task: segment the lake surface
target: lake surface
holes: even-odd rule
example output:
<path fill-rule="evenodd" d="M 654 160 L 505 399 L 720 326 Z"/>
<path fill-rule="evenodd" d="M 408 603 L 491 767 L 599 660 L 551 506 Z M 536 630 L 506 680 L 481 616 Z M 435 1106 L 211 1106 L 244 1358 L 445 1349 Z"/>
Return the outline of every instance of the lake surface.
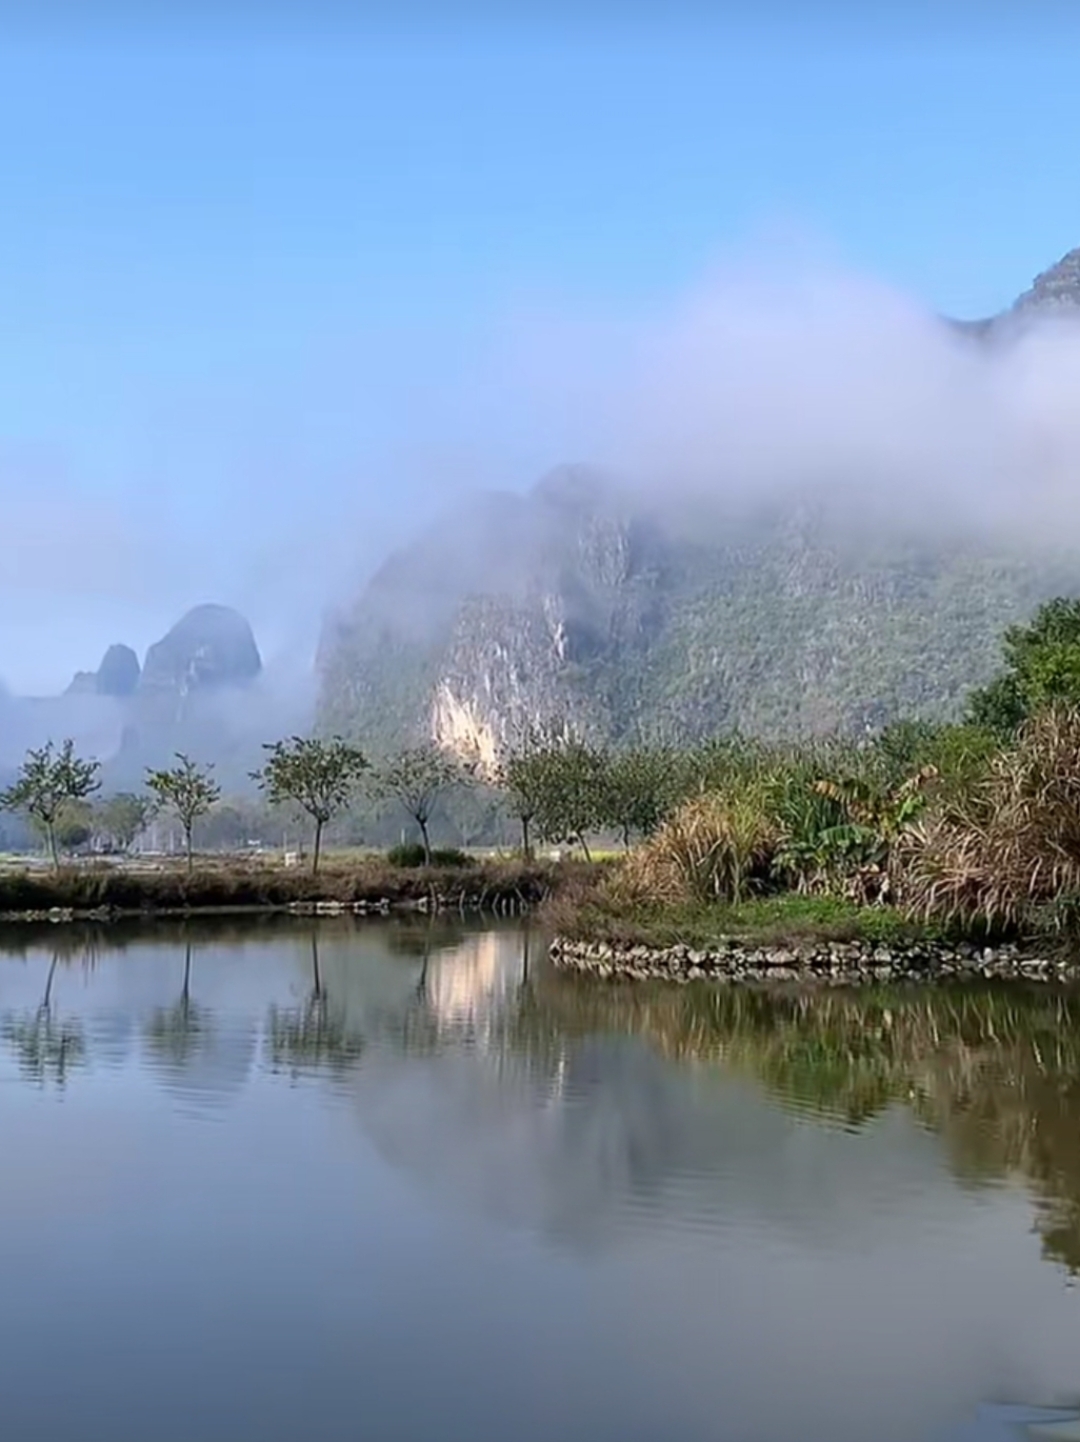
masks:
<path fill-rule="evenodd" d="M 1080 1390 L 1080 997 L 1039 990 L 788 995 L 616 986 L 553 974 L 535 934 L 332 921 L 15 931 L 0 934 L 0 1436 L 13 1442 L 336 1442 L 340 1439 L 413 1442 L 980 1442 L 1028 1436 L 1037 1417 L 1055 1434 Z"/>

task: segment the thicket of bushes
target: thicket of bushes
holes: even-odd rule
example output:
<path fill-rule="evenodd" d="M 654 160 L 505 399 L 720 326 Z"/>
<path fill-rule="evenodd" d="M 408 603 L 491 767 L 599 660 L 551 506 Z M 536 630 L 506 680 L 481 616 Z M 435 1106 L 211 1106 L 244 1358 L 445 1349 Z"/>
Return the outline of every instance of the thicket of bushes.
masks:
<path fill-rule="evenodd" d="M 589 903 L 616 913 L 644 907 L 731 904 L 784 892 L 840 898 L 863 906 L 890 906 L 916 922 L 993 935 L 1040 930 L 1080 933 L 1080 708 L 1051 704 L 1031 716 L 1008 741 L 979 726 L 896 726 L 864 746 L 834 743 L 782 748 L 735 740 L 713 749 L 708 772 L 701 772 L 698 792 L 676 802 L 657 828 L 594 888 Z"/>
<path fill-rule="evenodd" d="M 464 868 L 475 865 L 475 859 L 467 853 L 457 848 L 432 848 L 430 862 L 426 858 L 423 845 L 419 843 L 402 843 L 390 848 L 386 855 L 387 862 L 390 866 L 406 869 L 415 869 L 429 865 L 440 868 Z"/>
<path fill-rule="evenodd" d="M 627 860 L 584 900 L 598 920 L 644 909 L 737 905 L 749 898 L 790 893 L 834 898 L 863 907 L 890 907 L 908 922 L 989 935 L 1045 930 L 1080 937 L 1080 600 L 1057 599 L 1042 607 L 1031 623 L 1005 632 L 1003 673 L 971 698 L 965 724 L 899 723 L 860 743 L 838 741 L 771 747 L 731 737 L 676 758 L 655 751 L 651 765 L 635 769 L 638 786 L 652 776 L 655 824 Z"/>

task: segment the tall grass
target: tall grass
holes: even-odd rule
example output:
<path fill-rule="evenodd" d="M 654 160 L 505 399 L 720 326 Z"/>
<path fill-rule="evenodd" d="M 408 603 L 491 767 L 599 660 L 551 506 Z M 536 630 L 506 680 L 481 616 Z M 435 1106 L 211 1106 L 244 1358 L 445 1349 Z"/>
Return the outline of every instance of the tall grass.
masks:
<path fill-rule="evenodd" d="M 984 777 L 899 838 L 892 864 L 907 906 L 919 915 L 952 918 L 991 929 L 1049 926 L 1061 930 L 1075 930 L 1080 894 L 1080 711 L 1057 707 L 1039 713 L 1022 728 L 1014 745 L 994 756 Z"/>
<path fill-rule="evenodd" d="M 762 785 L 745 784 L 725 794 L 709 793 L 683 803 L 648 842 L 632 854 L 612 884 L 623 887 L 627 896 L 672 902 L 688 899 L 704 901 L 717 900 L 738 902 L 767 883 L 781 834 L 771 814 Z"/>

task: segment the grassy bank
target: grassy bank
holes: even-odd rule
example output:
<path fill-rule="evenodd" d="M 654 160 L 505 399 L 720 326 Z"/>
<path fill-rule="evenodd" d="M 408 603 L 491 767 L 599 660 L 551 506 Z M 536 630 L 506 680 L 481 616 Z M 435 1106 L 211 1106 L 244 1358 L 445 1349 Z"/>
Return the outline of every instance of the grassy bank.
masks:
<path fill-rule="evenodd" d="M 79 866 L 58 871 L 22 870 L 0 872 L 0 915 L 11 917 L 58 911 L 82 914 L 93 912 L 136 913 L 286 909 L 291 906 L 316 903 L 400 907 L 423 905 L 440 909 L 498 910 L 531 908 L 552 897 L 572 877 L 582 886 L 582 867 L 550 863 L 492 859 L 466 866 L 419 868 L 393 867 L 381 856 L 328 865 L 316 877 L 300 869 L 250 862 L 202 862 L 189 874 L 183 866 Z"/>
<path fill-rule="evenodd" d="M 704 950 L 722 939 L 735 939 L 749 946 L 793 947 L 817 943 L 862 941 L 872 945 L 898 945 L 946 939 L 941 928 L 911 919 L 890 905 L 865 906 L 837 897 L 784 893 L 732 903 L 673 902 L 669 903 L 615 902 L 602 888 L 577 885 L 554 894 L 542 910 L 545 921 L 557 935 L 572 941 L 600 942 L 620 947 L 643 946 L 663 950 L 680 944 Z"/>

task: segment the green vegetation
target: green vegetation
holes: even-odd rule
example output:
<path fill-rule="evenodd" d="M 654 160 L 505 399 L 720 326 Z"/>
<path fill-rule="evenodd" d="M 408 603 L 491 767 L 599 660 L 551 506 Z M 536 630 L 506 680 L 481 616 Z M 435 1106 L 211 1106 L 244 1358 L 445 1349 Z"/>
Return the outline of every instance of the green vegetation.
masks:
<path fill-rule="evenodd" d="M 178 752 L 174 768 L 148 771 L 146 782 L 159 807 L 171 809 L 176 815 L 184 832 L 188 871 L 193 869 L 193 827 L 199 818 L 209 813 L 220 799 L 222 789 L 210 776 L 211 767 L 200 767 L 186 755 Z"/>
<path fill-rule="evenodd" d="M 941 929 L 911 919 L 898 908 L 885 905 L 868 907 L 837 896 L 782 893 L 735 902 L 621 905 L 611 890 L 594 884 L 584 891 L 557 894 L 545 907 L 545 918 L 552 927 L 568 939 L 585 939 L 623 946 L 646 946 L 662 950 L 679 944 L 703 950 L 724 937 L 752 946 L 781 947 L 815 943 L 863 941 L 873 945 L 897 945 L 941 938 Z"/>
<path fill-rule="evenodd" d="M 269 754 L 263 769 L 251 774 L 273 807 L 293 802 L 312 818 L 314 825 L 312 873 L 318 872 L 324 826 L 339 812 L 345 808 L 369 763 L 360 750 L 338 738 L 325 739 L 294 737 L 265 746 Z"/>
<path fill-rule="evenodd" d="M 384 799 L 396 802 L 416 824 L 420 830 L 425 863 L 431 865 L 432 853 L 429 827 L 433 812 L 440 799 L 453 788 L 467 786 L 472 779 L 470 773 L 455 759 L 431 745 L 403 750 L 375 771 L 375 793 Z"/>
<path fill-rule="evenodd" d="M 969 710 L 974 722 L 1007 737 L 1023 723 L 1048 706 L 1080 706 L 1080 600 L 1057 598 L 1041 606 L 1031 624 L 1007 628 L 1003 642 L 1006 665 L 1000 675 L 972 695 Z"/>
<path fill-rule="evenodd" d="M 0 795 L 0 807 L 24 813 L 44 831 L 54 868 L 60 867 L 57 830 L 66 818 L 71 819 L 71 808 L 85 802 L 100 787 L 98 762 L 82 760 L 74 754 L 74 744 L 69 738 L 56 750 L 51 740 L 43 748 L 29 751 L 14 784 Z"/>
<path fill-rule="evenodd" d="M 607 872 L 574 907 L 565 895 L 559 903 L 559 929 L 581 936 L 698 940 L 743 931 L 738 907 L 756 898 L 768 911 L 746 926 L 779 938 L 790 932 L 800 896 L 857 909 L 855 916 L 801 913 L 814 935 L 827 936 L 836 924 L 874 941 L 882 924 L 971 936 L 1080 936 L 1080 602 L 1054 601 L 1043 607 L 1030 627 L 1008 632 L 1005 672 L 972 700 L 972 720 L 959 724 L 899 723 L 858 744 L 841 740 L 772 746 L 731 736 L 679 755 L 667 752 L 645 776 L 663 775 L 670 809 L 622 865 Z M 617 761 L 595 762 L 589 773 L 597 815 L 614 827 L 619 813 L 602 778 L 618 773 Z M 1018 703 L 1010 712 L 1001 698 Z"/>

